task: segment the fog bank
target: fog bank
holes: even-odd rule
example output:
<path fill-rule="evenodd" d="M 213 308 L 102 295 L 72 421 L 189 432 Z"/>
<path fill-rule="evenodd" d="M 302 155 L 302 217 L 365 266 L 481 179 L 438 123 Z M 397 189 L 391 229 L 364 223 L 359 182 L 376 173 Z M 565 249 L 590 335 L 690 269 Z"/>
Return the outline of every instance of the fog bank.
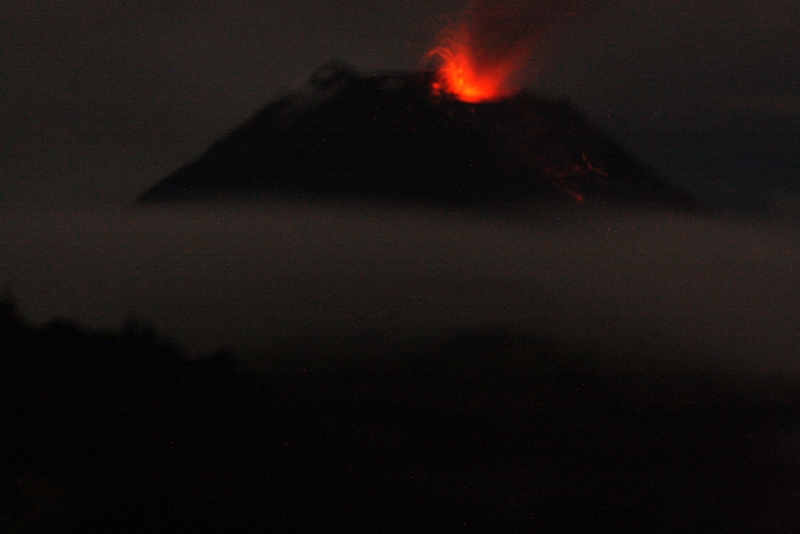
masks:
<path fill-rule="evenodd" d="M 208 351 L 224 345 L 251 350 L 294 339 L 323 339 L 342 335 L 421 342 L 427 338 L 442 339 L 466 331 L 501 328 L 511 332 L 540 334 L 564 343 L 600 343 L 616 351 L 657 358 L 669 353 L 705 366 L 736 371 L 800 371 L 797 355 L 800 339 L 800 234 L 795 230 L 758 223 L 687 214 L 572 208 L 536 210 L 533 216 L 495 216 L 358 205 L 311 203 L 264 204 L 257 206 L 129 209 L 5 207 L 0 213 L 0 287 L 9 288 L 27 318 L 40 322 L 61 316 L 91 327 L 116 328 L 129 316 L 145 320 L 192 351 Z"/>

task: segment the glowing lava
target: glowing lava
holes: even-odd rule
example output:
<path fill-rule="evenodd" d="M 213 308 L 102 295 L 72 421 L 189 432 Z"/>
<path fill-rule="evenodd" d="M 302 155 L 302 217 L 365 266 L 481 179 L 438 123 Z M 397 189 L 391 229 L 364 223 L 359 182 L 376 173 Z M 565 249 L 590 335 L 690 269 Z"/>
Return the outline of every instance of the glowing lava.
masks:
<path fill-rule="evenodd" d="M 475 103 L 500 99 L 512 95 L 518 89 L 511 82 L 512 77 L 524 69 L 541 29 L 550 17 L 541 12 L 538 2 L 527 0 L 472 0 L 461 22 L 448 26 L 440 37 L 438 45 L 425 55 L 425 59 L 434 62 L 435 78 L 432 87 L 434 94 L 447 94 L 466 102 Z M 539 0 L 549 2 L 563 0 Z"/>
<path fill-rule="evenodd" d="M 425 55 L 425 61 L 435 60 L 435 80 L 431 88 L 435 94 L 449 94 L 460 100 L 473 103 L 500 99 L 516 93 L 515 79 L 527 69 L 530 75 L 529 60 L 537 45 L 555 19 L 576 9 L 584 0 L 472 0 L 461 21 L 446 29 L 437 46 Z"/>
<path fill-rule="evenodd" d="M 436 79 L 432 86 L 435 94 L 449 94 L 463 101 L 473 103 L 494 100 L 507 96 L 512 92 L 506 88 L 507 79 L 514 69 L 502 64 L 489 69 L 481 68 L 477 63 L 468 46 L 453 40 L 448 45 L 436 47 L 427 54 L 427 58 L 435 58 L 441 61 L 436 73 Z"/>

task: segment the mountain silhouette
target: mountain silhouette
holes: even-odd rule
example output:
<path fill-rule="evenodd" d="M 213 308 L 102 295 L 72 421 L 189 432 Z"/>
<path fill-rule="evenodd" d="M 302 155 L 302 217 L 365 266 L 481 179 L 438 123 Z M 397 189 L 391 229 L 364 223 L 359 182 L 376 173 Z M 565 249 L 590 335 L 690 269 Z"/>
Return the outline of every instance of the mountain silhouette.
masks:
<path fill-rule="evenodd" d="M 543 99 L 524 92 L 502 100 L 476 104 L 462 102 L 447 95 L 434 95 L 431 90 L 432 72 L 362 75 L 340 63 L 330 63 L 314 73 L 302 90 L 267 104 L 254 117 L 213 144 L 201 157 L 180 168 L 140 196 L 138 202 L 270 197 L 275 198 L 303 198 L 368 199 L 456 205 L 510 204 L 537 198 L 655 204 L 691 209 L 695 204 L 686 193 L 665 183 L 565 102 Z"/>

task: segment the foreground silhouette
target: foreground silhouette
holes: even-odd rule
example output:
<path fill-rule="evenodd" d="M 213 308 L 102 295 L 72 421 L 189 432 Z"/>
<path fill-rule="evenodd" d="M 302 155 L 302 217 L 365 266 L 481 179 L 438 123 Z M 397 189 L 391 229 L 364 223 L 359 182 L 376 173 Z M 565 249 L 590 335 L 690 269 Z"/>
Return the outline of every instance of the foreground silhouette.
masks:
<path fill-rule="evenodd" d="M 494 333 L 464 336 L 430 351 L 384 353 L 381 358 L 347 351 L 265 352 L 259 374 L 238 368 L 229 352 L 191 359 L 149 329 L 132 322 L 120 332 L 93 332 L 61 321 L 35 327 L 19 317 L 11 300 L 0 305 L 0 530 L 34 532 L 171 532 L 288 530 L 299 531 L 399 531 L 462 528 L 570 532 L 694 531 L 699 532 L 789 532 L 800 527 L 797 503 L 800 471 L 795 449 L 800 429 L 800 381 L 792 377 L 756 384 L 657 365 L 631 364 L 597 348 L 569 352 L 539 340 Z"/>

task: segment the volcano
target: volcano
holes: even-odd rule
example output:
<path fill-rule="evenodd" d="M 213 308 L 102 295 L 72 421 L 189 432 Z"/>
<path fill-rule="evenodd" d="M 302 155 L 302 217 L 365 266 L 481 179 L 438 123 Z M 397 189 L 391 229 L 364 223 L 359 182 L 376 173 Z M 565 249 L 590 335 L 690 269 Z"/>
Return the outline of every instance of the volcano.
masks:
<path fill-rule="evenodd" d="M 213 144 L 202 156 L 175 171 L 139 197 L 138 202 L 273 198 L 282 199 L 357 199 L 476 207 L 517 204 L 536 199 L 583 203 L 611 202 L 661 205 L 689 209 L 697 206 L 686 193 L 667 184 L 564 101 L 542 99 L 524 91 L 510 97 L 478 103 L 465 102 L 433 88 L 437 86 L 434 72 L 361 74 L 340 63 L 330 63 L 313 74 L 302 90 L 269 103 L 249 120 Z"/>

